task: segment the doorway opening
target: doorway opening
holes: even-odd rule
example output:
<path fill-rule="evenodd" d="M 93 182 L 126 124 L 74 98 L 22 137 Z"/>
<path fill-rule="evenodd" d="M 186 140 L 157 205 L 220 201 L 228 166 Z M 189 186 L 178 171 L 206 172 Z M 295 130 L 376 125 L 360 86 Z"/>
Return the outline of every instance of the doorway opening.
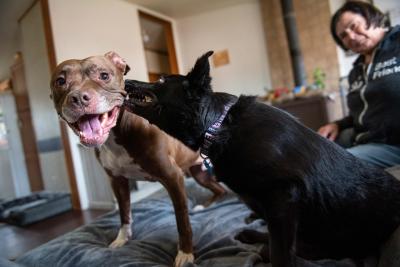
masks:
<path fill-rule="evenodd" d="M 171 22 L 148 14 L 141 11 L 139 11 L 139 17 L 142 37 L 145 53 L 149 81 L 152 82 L 157 81 L 163 74 L 178 74 L 179 72 L 177 61 Z"/>

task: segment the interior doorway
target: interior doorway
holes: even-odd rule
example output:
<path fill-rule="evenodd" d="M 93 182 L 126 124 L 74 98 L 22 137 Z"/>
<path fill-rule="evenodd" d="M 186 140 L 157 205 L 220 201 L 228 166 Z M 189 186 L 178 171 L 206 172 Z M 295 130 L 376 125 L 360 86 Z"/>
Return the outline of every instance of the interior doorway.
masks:
<path fill-rule="evenodd" d="M 42 171 L 40 165 L 39 153 L 36 142 L 36 136 L 33 124 L 28 92 L 26 82 L 26 77 L 22 55 L 19 51 L 14 58 L 14 63 L 11 67 L 11 76 L 13 87 L 13 94 L 15 98 L 16 108 L 16 112 L 18 119 L 18 124 L 23 150 L 23 154 L 25 158 L 26 167 L 29 180 L 30 188 L 32 192 L 44 190 L 44 184 L 42 178 Z"/>
<path fill-rule="evenodd" d="M 142 38 L 145 52 L 149 81 L 152 82 L 156 81 L 164 74 L 178 74 L 179 72 L 177 61 L 171 22 L 148 14 L 141 11 L 139 11 L 139 15 Z"/>
<path fill-rule="evenodd" d="M 24 196 L 30 193 L 31 189 L 29 185 L 28 177 L 25 162 L 20 136 L 15 100 L 11 90 L 0 92 L 0 171 L 0 199 L 3 200 Z"/>

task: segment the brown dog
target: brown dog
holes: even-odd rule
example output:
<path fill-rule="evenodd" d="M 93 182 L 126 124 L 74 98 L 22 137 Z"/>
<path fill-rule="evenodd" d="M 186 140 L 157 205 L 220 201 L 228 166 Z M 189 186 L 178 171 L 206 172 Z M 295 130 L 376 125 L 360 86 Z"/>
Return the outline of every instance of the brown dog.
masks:
<path fill-rule="evenodd" d="M 58 65 L 51 78 L 51 98 L 59 115 L 80 138 L 80 142 L 86 146 L 95 147 L 97 157 L 111 179 L 111 185 L 119 206 L 121 225 L 117 238 L 109 245 L 113 248 L 119 247 L 125 244 L 132 235 L 131 228 L 130 195 L 128 179 L 158 181 L 165 187 L 171 198 L 175 211 L 177 226 L 179 234 L 179 250 L 175 260 L 174 266 L 181 266 L 186 262 L 193 262 L 192 232 L 188 214 L 184 184 L 184 170 L 188 170 L 192 166 L 195 171 L 193 175 L 200 184 L 210 189 L 215 194 L 209 203 L 223 195 L 226 191 L 213 178 L 199 168 L 196 164 L 199 154 L 190 149 L 141 117 L 128 112 L 122 107 L 126 94 L 124 87 L 123 76 L 129 69 L 123 59 L 114 52 L 110 52 L 102 56 L 95 56 L 80 60 L 67 60 Z"/>

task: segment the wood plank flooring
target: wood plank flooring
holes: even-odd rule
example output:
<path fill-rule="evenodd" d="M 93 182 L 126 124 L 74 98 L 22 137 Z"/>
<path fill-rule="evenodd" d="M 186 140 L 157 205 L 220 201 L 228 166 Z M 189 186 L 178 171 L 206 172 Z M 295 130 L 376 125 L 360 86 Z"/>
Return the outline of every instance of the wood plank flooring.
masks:
<path fill-rule="evenodd" d="M 83 211 L 73 210 L 53 217 L 25 227 L 20 227 L 2 223 L 0 223 L 0 257 L 12 260 L 26 252 L 61 235 L 66 233 L 82 225 L 89 223 L 99 216 L 109 212 L 109 210 L 85 210 Z"/>

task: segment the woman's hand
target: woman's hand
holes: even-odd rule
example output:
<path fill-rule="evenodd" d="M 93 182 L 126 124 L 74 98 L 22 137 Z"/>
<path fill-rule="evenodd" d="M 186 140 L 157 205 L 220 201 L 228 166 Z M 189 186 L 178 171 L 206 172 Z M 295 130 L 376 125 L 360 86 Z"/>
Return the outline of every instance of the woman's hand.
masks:
<path fill-rule="evenodd" d="M 339 131 L 339 128 L 337 124 L 335 123 L 330 123 L 328 124 L 327 124 L 318 129 L 318 133 L 322 136 L 327 138 L 332 141 L 334 141 L 338 135 Z"/>

